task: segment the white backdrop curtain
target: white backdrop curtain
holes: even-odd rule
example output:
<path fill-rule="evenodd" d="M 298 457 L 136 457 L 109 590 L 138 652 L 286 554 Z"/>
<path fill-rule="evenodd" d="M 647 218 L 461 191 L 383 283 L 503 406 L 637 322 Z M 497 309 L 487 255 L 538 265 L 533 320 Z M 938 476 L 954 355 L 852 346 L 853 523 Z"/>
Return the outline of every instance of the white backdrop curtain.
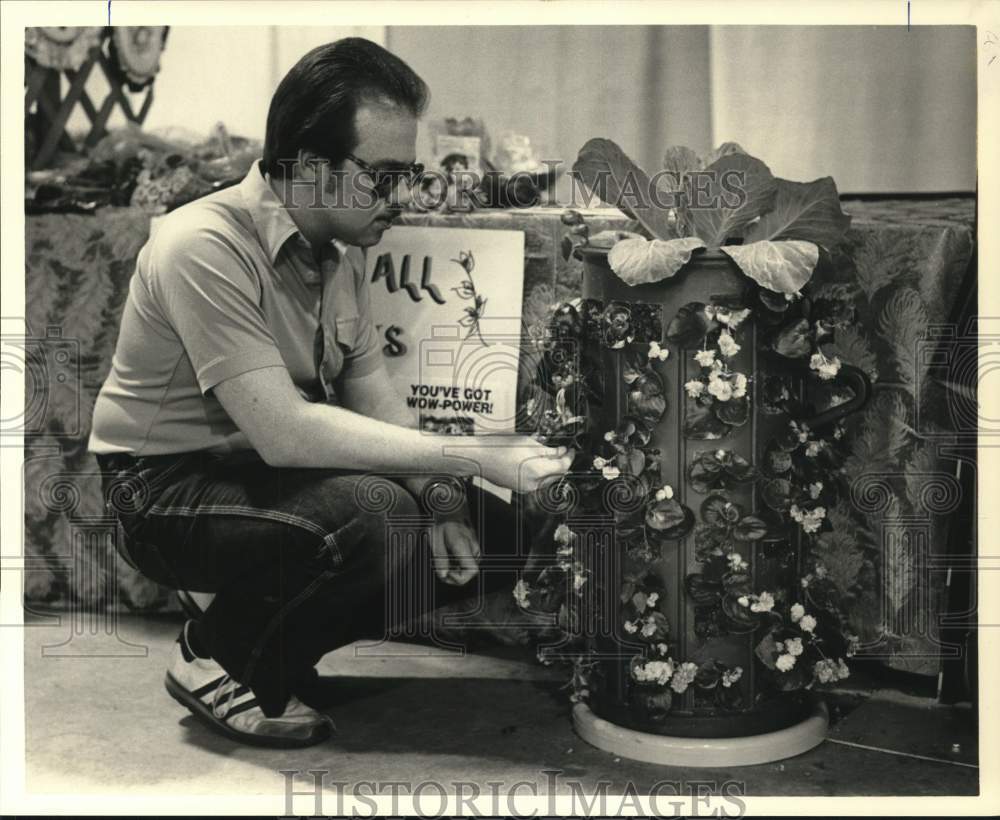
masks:
<path fill-rule="evenodd" d="M 429 117 L 482 116 L 492 132 L 511 129 L 530 135 L 547 153 L 571 161 L 589 136 L 610 136 L 646 168 L 656 168 L 667 144 L 688 144 L 699 152 L 731 139 L 768 162 L 777 174 L 801 181 L 832 174 L 842 192 L 867 193 L 969 191 L 975 187 L 976 82 L 975 75 L 976 31 L 971 27 L 904 27 L 553 26 L 543 27 L 388 27 L 385 42 L 428 80 L 434 94 Z"/>

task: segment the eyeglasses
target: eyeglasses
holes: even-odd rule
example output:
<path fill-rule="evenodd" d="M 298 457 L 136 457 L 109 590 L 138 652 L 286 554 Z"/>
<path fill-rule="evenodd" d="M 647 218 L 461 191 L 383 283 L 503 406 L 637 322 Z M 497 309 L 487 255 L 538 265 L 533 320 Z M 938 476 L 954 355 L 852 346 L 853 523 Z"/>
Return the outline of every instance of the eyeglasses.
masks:
<path fill-rule="evenodd" d="M 375 196 L 381 199 L 386 199 L 401 179 L 406 179 L 408 187 L 413 188 L 417 179 L 424 173 L 424 166 L 419 163 L 414 163 L 408 166 L 403 166 L 385 169 L 374 167 L 350 153 L 345 156 L 372 177 L 372 186 Z"/>

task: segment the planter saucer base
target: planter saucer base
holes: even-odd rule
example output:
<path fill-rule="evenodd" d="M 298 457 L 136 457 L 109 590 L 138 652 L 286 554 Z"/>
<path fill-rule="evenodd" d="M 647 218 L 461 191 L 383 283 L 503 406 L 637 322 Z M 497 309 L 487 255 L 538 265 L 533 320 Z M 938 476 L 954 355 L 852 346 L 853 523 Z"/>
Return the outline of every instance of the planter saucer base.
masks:
<path fill-rule="evenodd" d="M 817 746 L 825 739 L 829 718 L 825 704 L 818 702 L 810 715 L 799 723 L 777 731 L 750 736 L 727 738 L 707 738 L 675 737 L 641 732 L 616 725 L 597 716 L 586 704 L 578 703 L 573 708 L 573 728 L 584 741 L 600 749 L 622 757 L 653 764 L 690 767 L 725 767 L 763 764 L 799 755 Z"/>

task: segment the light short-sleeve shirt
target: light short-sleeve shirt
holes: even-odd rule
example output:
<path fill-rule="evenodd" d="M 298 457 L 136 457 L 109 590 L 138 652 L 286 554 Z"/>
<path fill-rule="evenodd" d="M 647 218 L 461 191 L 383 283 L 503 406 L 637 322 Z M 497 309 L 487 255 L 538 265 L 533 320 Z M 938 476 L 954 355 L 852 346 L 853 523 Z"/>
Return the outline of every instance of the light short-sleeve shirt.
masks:
<path fill-rule="evenodd" d="M 255 369 L 283 365 L 301 394 L 309 401 L 327 401 L 317 375 L 314 349 L 323 281 L 317 257 L 255 163 L 241 183 L 185 205 L 164 217 L 138 256 L 124 309 L 111 370 L 97 397 L 88 448 L 93 453 L 129 452 L 138 456 L 204 450 L 223 452 L 252 449 L 250 443 L 211 392 L 218 383 Z M 338 380 L 369 375 L 381 366 L 382 352 L 371 315 L 363 251 L 335 240 L 335 338 L 343 359 Z"/>

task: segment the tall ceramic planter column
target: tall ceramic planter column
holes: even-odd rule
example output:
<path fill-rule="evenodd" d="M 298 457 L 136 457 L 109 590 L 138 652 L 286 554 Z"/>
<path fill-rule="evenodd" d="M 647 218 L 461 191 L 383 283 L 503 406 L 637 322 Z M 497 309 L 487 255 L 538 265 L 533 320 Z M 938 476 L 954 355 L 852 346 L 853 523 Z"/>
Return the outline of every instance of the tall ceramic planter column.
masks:
<path fill-rule="evenodd" d="M 589 703 L 575 706 L 574 720 L 578 732 L 590 743 L 626 757 L 677 765 L 738 765 L 765 762 L 801 753 L 823 741 L 827 724 L 825 706 L 807 690 L 776 692 L 756 652 L 762 637 L 761 623 L 731 597 L 710 607 L 691 588 L 691 577 L 700 571 L 694 531 L 663 547 L 656 568 L 663 591 L 658 607 L 668 621 L 672 658 L 700 665 L 713 660 L 742 671 L 721 705 L 716 693 L 692 686 L 674 695 L 670 707 L 659 710 L 631 674 L 628 660 L 600 659 L 591 678 Z M 659 450 L 662 483 L 673 488 L 673 497 L 693 512 L 700 523 L 715 510 L 751 513 L 766 508 L 759 469 L 754 479 L 732 484 L 721 493 L 692 479 L 691 464 L 704 454 L 728 464 L 735 457 L 757 467 L 772 457 L 768 444 L 789 431 L 789 417 L 764 403 L 759 330 L 752 315 L 739 327 L 739 349 L 727 362 L 730 368 L 750 376 L 747 387 L 748 413 L 717 438 L 694 438 L 685 427 L 685 416 L 695 405 L 684 385 L 699 378 L 703 367 L 694 359 L 700 344 L 682 347 L 671 345 L 668 358 L 651 362 L 665 384 L 667 410 L 652 431 L 651 446 Z M 729 257 L 720 252 L 698 252 L 677 275 L 657 283 L 628 287 L 609 269 L 606 250 L 584 246 L 578 251 L 585 263 L 584 297 L 602 302 L 642 303 L 660 306 L 664 329 L 686 304 L 740 304 L 749 283 Z M 796 601 L 803 562 L 801 528 L 793 524 L 768 529 L 767 535 L 740 544 L 750 581 L 746 592 L 766 590 L 787 601 Z M 603 430 L 617 429 L 627 408 L 620 351 L 604 350 Z M 806 420 L 810 429 L 820 429 L 861 408 L 868 398 L 868 381 L 860 372 L 845 366 L 837 379 L 848 382 L 854 397 L 818 417 Z M 789 378 L 792 390 L 804 391 L 807 371 Z"/>

